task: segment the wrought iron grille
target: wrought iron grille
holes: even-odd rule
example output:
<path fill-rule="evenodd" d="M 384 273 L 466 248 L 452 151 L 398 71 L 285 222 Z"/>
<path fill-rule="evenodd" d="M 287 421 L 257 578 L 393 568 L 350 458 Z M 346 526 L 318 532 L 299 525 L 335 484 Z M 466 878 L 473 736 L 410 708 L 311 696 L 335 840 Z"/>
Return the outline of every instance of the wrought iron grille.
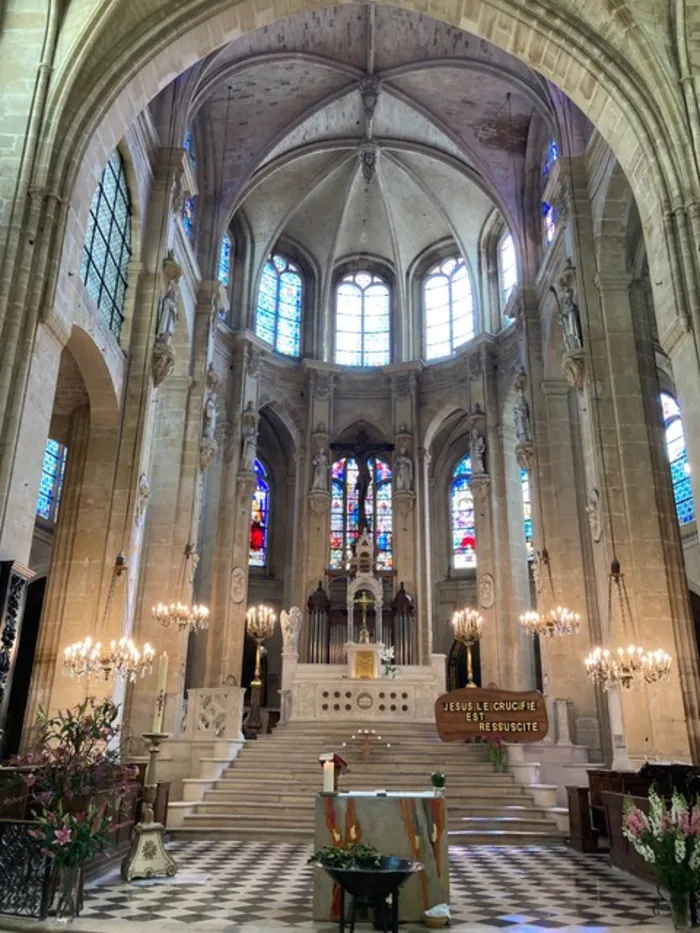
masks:
<path fill-rule="evenodd" d="M 29 836 L 28 831 L 33 824 L 29 821 L 0 820 L 0 914 L 44 919 L 48 915 L 49 887 L 51 860 L 40 852 L 41 842 Z"/>

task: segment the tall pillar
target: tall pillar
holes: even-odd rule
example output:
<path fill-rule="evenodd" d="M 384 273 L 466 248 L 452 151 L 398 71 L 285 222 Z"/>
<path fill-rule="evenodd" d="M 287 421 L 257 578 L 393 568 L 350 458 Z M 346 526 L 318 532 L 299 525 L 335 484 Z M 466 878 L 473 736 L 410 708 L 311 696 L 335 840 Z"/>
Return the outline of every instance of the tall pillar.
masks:
<path fill-rule="evenodd" d="M 394 427 L 393 484 L 393 552 L 396 586 L 403 581 L 407 592 L 415 599 L 418 572 L 416 546 L 419 539 L 417 531 L 419 517 L 416 511 L 415 440 L 417 421 L 417 383 L 414 364 L 393 367 L 392 380 L 392 403 Z M 423 616 L 423 603 L 413 617 L 413 625 L 419 625 Z M 414 646 L 418 646 L 422 639 L 421 632 L 414 632 Z"/>

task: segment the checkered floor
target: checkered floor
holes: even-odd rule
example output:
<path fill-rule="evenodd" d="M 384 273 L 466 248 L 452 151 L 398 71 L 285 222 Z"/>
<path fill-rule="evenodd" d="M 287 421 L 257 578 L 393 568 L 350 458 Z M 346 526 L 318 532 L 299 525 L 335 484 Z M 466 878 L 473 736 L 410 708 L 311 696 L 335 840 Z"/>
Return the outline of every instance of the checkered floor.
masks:
<path fill-rule="evenodd" d="M 311 928 L 312 869 L 306 864 L 312 848 L 304 845 L 209 841 L 171 844 L 169 850 L 178 861 L 179 871 L 175 879 L 125 884 L 114 874 L 88 887 L 80 926 L 99 921 L 99 929 L 109 931 L 112 921 L 152 924 L 154 932 L 165 921 L 182 923 L 205 931 L 224 923 L 226 929 L 242 926 Z M 563 848 L 537 848 L 453 847 L 450 852 L 452 925 L 479 924 L 478 929 L 533 933 L 576 928 L 600 933 L 607 928 L 642 926 L 660 922 L 657 899 L 651 890 L 610 870 L 601 857 L 583 856 Z"/>

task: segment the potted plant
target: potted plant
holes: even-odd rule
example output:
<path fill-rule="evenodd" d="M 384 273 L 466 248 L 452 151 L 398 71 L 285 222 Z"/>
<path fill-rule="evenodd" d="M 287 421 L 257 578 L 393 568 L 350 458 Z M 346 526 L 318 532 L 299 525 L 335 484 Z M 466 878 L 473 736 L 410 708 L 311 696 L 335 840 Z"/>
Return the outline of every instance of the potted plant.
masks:
<path fill-rule="evenodd" d="M 54 901 L 56 918 L 63 921 L 70 920 L 78 915 L 82 906 L 82 870 L 85 863 L 102 851 L 113 842 L 112 830 L 113 824 L 106 802 L 98 807 L 92 803 L 85 812 L 64 812 L 59 804 L 56 810 L 47 810 L 35 820 L 36 825 L 29 830 L 29 834 L 40 841 L 42 854 L 48 856 L 53 864 Z"/>
<path fill-rule="evenodd" d="M 507 751 L 501 740 L 498 736 L 493 735 L 488 737 L 488 751 L 489 759 L 493 767 L 495 772 L 505 772 L 507 769 Z"/>
<path fill-rule="evenodd" d="M 434 795 L 438 797 L 444 797 L 446 781 L 446 775 L 442 772 L 432 772 L 430 779 L 434 791 Z"/>
<path fill-rule="evenodd" d="M 649 795 L 649 815 L 644 814 L 628 797 L 623 808 L 623 833 L 637 852 L 645 861 L 654 866 L 658 884 L 667 894 L 675 930 L 684 930 L 691 926 L 691 896 L 700 889 L 700 809 L 696 806 L 691 807 L 683 795 L 674 792 L 670 808 L 652 786 Z"/>
<path fill-rule="evenodd" d="M 309 863 L 318 865 L 325 868 L 349 870 L 372 868 L 380 865 L 382 856 L 375 847 L 364 844 L 353 844 L 345 847 L 328 845 L 316 851 L 309 859 Z"/>

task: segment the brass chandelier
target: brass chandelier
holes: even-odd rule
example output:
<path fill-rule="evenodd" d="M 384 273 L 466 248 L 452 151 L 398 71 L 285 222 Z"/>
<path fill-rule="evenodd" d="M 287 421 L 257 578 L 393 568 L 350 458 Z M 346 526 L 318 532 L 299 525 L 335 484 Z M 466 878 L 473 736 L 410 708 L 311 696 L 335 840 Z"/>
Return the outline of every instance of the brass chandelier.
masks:
<path fill-rule="evenodd" d="M 82 640 L 75 642 L 64 649 L 64 673 L 71 677 L 92 677 L 106 681 L 113 677 L 122 676 L 132 681 L 151 672 L 155 652 L 151 645 L 147 643 L 140 650 L 130 637 L 125 636 L 117 641 L 113 640 L 107 645 L 88 636 Z M 117 580 L 126 569 L 126 557 L 121 551 L 116 559 L 111 578 L 102 624 L 104 630 L 111 612 Z"/>
<path fill-rule="evenodd" d="M 185 601 L 185 594 L 188 578 L 191 585 L 194 572 L 194 565 L 189 572 L 190 562 L 194 563 L 195 547 L 193 543 L 188 543 L 185 548 L 181 565 L 179 585 L 180 598 L 170 603 L 159 602 L 152 609 L 152 615 L 155 621 L 167 628 L 173 626 L 177 627 L 181 631 L 196 633 L 207 629 L 209 624 L 209 610 L 207 606 L 200 604 L 191 604 Z"/>
<path fill-rule="evenodd" d="M 580 629 L 580 615 L 559 604 L 547 611 L 529 610 L 521 615 L 519 620 L 524 631 L 531 635 L 548 638 L 563 637 L 578 633 Z M 551 602 L 555 603 L 553 582 L 548 551 L 545 547 L 537 556 L 540 578 L 542 573 L 546 571 Z"/>

